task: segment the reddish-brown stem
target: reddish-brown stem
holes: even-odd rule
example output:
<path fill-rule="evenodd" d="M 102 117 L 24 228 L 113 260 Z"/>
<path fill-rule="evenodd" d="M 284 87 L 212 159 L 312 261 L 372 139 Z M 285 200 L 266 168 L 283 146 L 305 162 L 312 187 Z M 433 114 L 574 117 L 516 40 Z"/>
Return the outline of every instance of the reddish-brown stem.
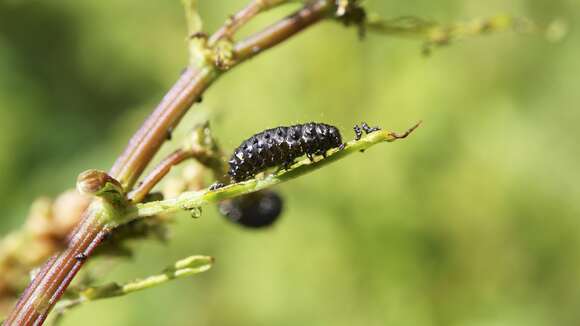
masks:
<path fill-rule="evenodd" d="M 107 225 L 100 221 L 94 211 L 87 210 L 84 214 L 80 223 L 75 230 L 67 247 L 63 252 L 50 259 L 31 282 L 6 320 L 4 325 L 29 325 L 42 324 L 48 313 L 96 246 L 100 243 L 101 236 L 107 233 L 106 229 Z M 130 189 L 152 158 L 166 138 L 168 130 L 177 124 L 186 111 L 215 77 L 212 68 L 199 69 L 187 68 L 161 102 L 130 141 L 125 151 L 118 159 L 111 170 L 111 175 L 119 180 L 126 189 Z"/>
<path fill-rule="evenodd" d="M 333 6 L 334 1 L 316 1 L 291 15 L 268 27 L 262 31 L 255 34 L 239 42 L 234 45 L 234 57 L 236 61 L 242 61 L 256 55 L 261 52 L 274 46 L 294 35 L 309 26 L 323 18 Z"/>
<path fill-rule="evenodd" d="M 136 203 L 141 202 L 144 198 L 153 188 L 156 185 L 169 173 L 172 167 L 179 164 L 185 160 L 194 156 L 194 151 L 179 149 L 170 154 L 157 165 L 143 180 L 137 187 L 127 195 L 128 198 L 131 202 Z"/>
<path fill-rule="evenodd" d="M 49 259 L 31 282 L 5 321 L 5 325 L 39 325 L 43 323 L 51 309 L 61 296 L 88 257 L 109 231 L 108 226 L 100 217 L 99 212 L 89 208 L 84 214 L 81 221 L 72 234 L 67 248 L 61 253 Z M 220 74 L 214 66 L 201 65 L 201 67 L 187 68 L 150 116 L 131 139 L 125 150 L 110 170 L 110 175 L 117 179 L 128 192 L 162 145 L 169 130 L 174 128 L 193 103 Z M 295 13 L 274 24 L 262 31 L 234 45 L 235 64 L 240 63 L 262 51 L 282 42 L 323 18 L 334 6 L 334 0 L 320 0 L 306 5 Z"/>
<path fill-rule="evenodd" d="M 167 133 L 176 126 L 186 112 L 215 78 L 216 72 L 212 66 L 204 68 L 186 68 L 176 83 L 165 96 L 161 102 L 129 142 L 127 148 L 115 163 L 110 172 L 126 189 L 130 189 L 167 138 Z"/>
<path fill-rule="evenodd" d="M 86 218 L 93 215 L 94 212 L 89 209 L 85 213 L 85 215 L 81 223 L 77 228 L 70 236 L 67 248 L 62 252 L 50 258 L 37 274 L 29 286 L 21 296 L 14 309 L 12 314 L 5 320 L 5 325 L 39 325 L 43 323 L 50 309 L 62 295 L 70 283 L 75 274 L 82 266 L 84 262 L 109 231 L 101 222 L 98 218 Z M 49 275 L 50 279 L 59 281 L 40 282 L 36 282 L 37 279 Z"/>
<path fill-rule="evenodd" d="M 244 8 L 228 19 L 225 24 L 212 35 L 208 40 L 208 46 L 214 46 L 220 39 L 231 39 L 236 32 L 258 14 L 261 12 L 286 2 L 288 0 L 254 0 Z"/>

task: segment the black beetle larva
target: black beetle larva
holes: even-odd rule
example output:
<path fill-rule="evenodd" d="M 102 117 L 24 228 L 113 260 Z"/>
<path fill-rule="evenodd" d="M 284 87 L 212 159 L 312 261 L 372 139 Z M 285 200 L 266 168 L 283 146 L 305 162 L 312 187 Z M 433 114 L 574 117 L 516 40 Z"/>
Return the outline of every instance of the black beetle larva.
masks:
<path fill-rule="evenodd" d="M 269 168 L 280 166 L 287 167 L 291 165 L 295 159 L 304 155 L 313 160 L 313 155 L 325 155 L 329 149 L 339 147 L 342 143 L 342 138 L 338 128 L 327 124 L 311 122 L 304 124 L 269 129 L 256 134 L 243 142 L 234 152 L 229 162 L 229 174 L 234 182 L 244 181 Z"/>
<path fill-rule="evenodd" d="M 333 148 L 344 148 L 340 131 L 336 127 L 322 123 L 312 122 L 290 126 L 283 126 L 266 130 L 256 134 L 244 141 L 234 151 L 229 162 L 229 174 L 233 182 L 244 181 L 269 168 L 280 166 L 287 168 L 298 158 L 305 155 L 312 161 L 314 155 L 326 156 L 326 152 Z M 369 127 L 364 121 L 361 126 L 355 125 L 355 140 L 359 140 L 362 135 L 361 128 L 367 134 L 381 129 L 377 127 Z"/>
<path fill-rule="evenodd" d="M 341 150 L 345 147 L 339 129 L 327 124 L 310 122 L 310 123 L 288 126 L 283 126 L 266 130 L 256 134 L 244 141 L 235 150 L 229 162 L 229 174 L 233 182 L 244 181 L 269 168 L 280 166 L 288 168 L 295 159 L 305 155 L 312 161 L 315 154 L 325 156 L 327 151 L 333 148 Z M 260 192 L 239 197 L 221 202 L 219 206 L 220 213 L 232 221 L 246 227 L 257 228 L 271 225 L 278 217 L 282 209 L 282 199 L 278 194 L 272 191 L 260 191 Z M 354 125 L 355 140 L 360 140 L 363 132 L 370 133 L 381 129 L 377 127 L 370 127 L 364 122 L 360 126 Z M 226 185 L 216 182 L 210 186 L 209 190 L 216 190 Z"/>

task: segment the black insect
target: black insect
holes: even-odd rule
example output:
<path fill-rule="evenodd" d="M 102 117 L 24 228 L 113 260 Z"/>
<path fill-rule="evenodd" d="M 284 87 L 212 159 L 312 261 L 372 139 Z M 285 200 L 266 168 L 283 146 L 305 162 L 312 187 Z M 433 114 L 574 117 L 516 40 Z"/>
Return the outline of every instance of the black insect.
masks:
<path fill-rule="evenodd" d="M 283 200 L 276 192 L 269 190 L 265 190 L 221 202 L 218 206 L 220 213 L 232 222 L 248 228 L 262 228 L 272 225 L 279 217 L 282 211 L 283 205 Z"/>
<path fill-rule="evenodd" d="M 82 262 L 84 261 L 88 258 L 86 254 L 82 253 L 80 253 L 74 256 L 75 260 L 80 261 L 78 262 Z"/>
<path fill-rule="evenodd" d="M 356 123 L 353 128 L 353 129 L 355 133 L 355 140 L 359 141 L 362 137 L 362 131 L 363 131 L 367 134 L 369 134 L 376 131 L 378 131 L 381 129 L 378 127 L 370 127 L 366 122 L 362 122 L 360 128 Z"/>
<path fill-rule="evenodd" d="M 167 130 L 166 135 L 166 140 L 170 141 L 172 140 L 173 132 L 173 127 L 169 127 Z"/>
<path fill-rule="evenodd" d="M 311 122 L 304 124 L 269 129 L 254 135 L 243 142 L 234 152 L 229 162 L 229 174 L 233 182 L 244 181 L 269 168 L 280 166 L 287 169 L 298 158 L 305 155 L 312 161 L 315 154 L 325 156 L 328 150 L 342 145 L 342 138 L 338 128 L 327 124 Z"/>
<path fill-rule="evenodd" d="M 376 131 L 380 130 L 380 128 L 375 126 L 376 127 L 370 127 L 366 122 L 362 122 L 361 124 L 361 128 L 365 131 L 365 133 L 369 134 Z"/>

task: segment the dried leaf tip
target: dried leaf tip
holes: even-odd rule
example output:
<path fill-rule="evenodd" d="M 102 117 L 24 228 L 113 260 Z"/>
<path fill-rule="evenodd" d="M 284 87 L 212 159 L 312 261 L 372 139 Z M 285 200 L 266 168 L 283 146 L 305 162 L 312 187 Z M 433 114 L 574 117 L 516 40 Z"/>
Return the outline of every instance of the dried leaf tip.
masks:
<path fill-rule="evenodd" d="M 422 120 L 420 120 L 413 126 L 406 131 L 402 133 L 399 133 L 391 132 L 390 135 L 391 136 L 395 139 L 403 139 L 410 135 L 413 132 L 422 124 Z"/>

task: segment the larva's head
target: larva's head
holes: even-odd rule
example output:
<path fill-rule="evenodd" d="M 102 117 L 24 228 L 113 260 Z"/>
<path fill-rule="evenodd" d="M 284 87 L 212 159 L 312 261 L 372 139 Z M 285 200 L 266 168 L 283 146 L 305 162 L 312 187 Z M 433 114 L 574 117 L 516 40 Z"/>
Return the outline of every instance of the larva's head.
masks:
<path fill-rule="evenodd" d="M 328 125 L 328 136 L 329 140 L 332 145 L 332 147 L 339 147 L 342 143 L 342 137 L 338 128 L 334 127 L 335 126 Z"/>

